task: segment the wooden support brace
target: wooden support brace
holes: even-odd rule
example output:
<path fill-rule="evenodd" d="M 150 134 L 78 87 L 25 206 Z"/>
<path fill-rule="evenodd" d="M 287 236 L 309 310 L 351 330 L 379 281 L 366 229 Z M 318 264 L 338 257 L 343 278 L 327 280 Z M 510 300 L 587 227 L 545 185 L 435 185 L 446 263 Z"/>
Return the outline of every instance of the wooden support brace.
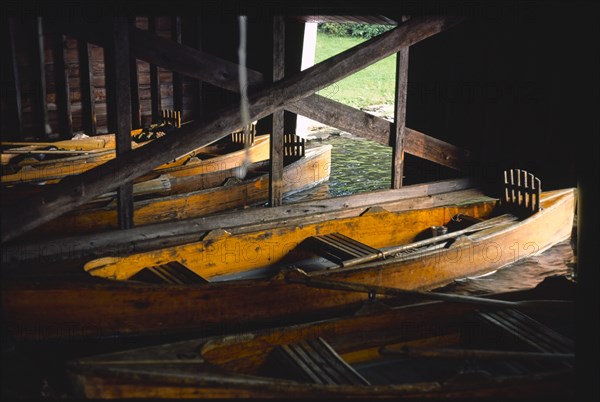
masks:
<path fill-rule="evenodd" d="M 130 74 L 129 29 L 125 17 L 115 17 L 112 23 L 113 41 L 105 54 L 106 60 L 107 83 L 111 86 L 109 93 L 110 111 L 109 119 L 110 125 L 114 127 L 116 135 L 116 161 L 118 165 L 122 165 L 123 157 L 131 152 L 131 101 Z M 119 185 L 117 195 L 119 228 L 124 229 L 133 227 L 133 181 L 126 181 Z"/>
<path fill-rule="evenodd" d="M 270 159 L 271 161 L 269 175 L 269 205 L 273 207 L 281 205 L 283 200 L 283 174 L 284 120 L 284 110 L 276 110 L 272 116 L 272 130 L 270 138 Z M 273 16 L 273 83 L 283 79 L 285 71 L 285 24 L 283 16 Z"/>
<path fill-rule="evenodd" d="M 138 58 L 203 81 L 224 89 L 239 92 L 238 65 L 189 47 L 178 45 L 172 41 L 162 38 L 139 29 L 131 29 L 132 47 Z M 286 110 L 309 118 L 385 145 L 391 146 L 390 137 L 393 130 L 392 123 L 386 120 L 313 93 L 307 97 L 285 105 Z M 408 153 L 459 171 L 468 172 L 469 151 L 408 128 L 404 130 L 404 151 Z M 266 80 L 261 73 L 247 68 L 248 83 L 250 88 L 260 87 Z M 89 30 L 75 30 L 72 35 L 78 34 L 89 38 L 93 38 L 100 43 L 104 40 L 100 34 L 92 35 Z M 76 28 L 69 25 L 70 30 Z"/>
<path fill-rule="evenodd" d="M 92 53 L 89 44 L 83 40 L 78 40 L 78 49 L 81 95 L 83 129 L 86 134 L 92 136 L 96 135 L 96 116 L 94 90 L 94 81 L 92 63 Z"/>
<path fill-rule="evenodd" d="M 394 120 L 393 129 L 391 133 L 390 143 L 392 144 L 392 164 L 391 187 L 395 189 L 402 187 L 403 178 L 405 145 L 406 117 L 406 108 L 408 81 L 408 73 L 409 47 L 401 49 L 397 54 L 396 61 L 396 80 L 395 97 Z M 406 21 L 405 16 L 401 20 Z"/>

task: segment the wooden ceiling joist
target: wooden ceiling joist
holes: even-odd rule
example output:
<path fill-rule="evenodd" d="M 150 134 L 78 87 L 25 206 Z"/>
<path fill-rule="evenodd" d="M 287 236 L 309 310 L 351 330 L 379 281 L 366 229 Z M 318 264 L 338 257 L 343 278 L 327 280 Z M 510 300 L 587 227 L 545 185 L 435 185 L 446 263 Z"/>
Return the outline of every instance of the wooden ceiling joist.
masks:
<path fill-rule="evenodd" d="M 61 183 L 18 205 L 12 205 L 2 210 L 2 242 L 12 239 L 96 197 L 144 174 L 154 168 L 180 155 L 218 140 L 242 125 L 238 104 L 225 108 L 203 121 L 184 126 L 177 136 L 164 136 L 145 146 L 137 149 L 79 175 L 66 178 Z M 313 94 L 319 90 L 411 45 L 447 29 L 459 22 L 461 18 L 451 17 L 416 17 L 405 24 L 339 54 L 299 73 L 255 91 L 249 98 L 251 120 L 259 119 Z"/>

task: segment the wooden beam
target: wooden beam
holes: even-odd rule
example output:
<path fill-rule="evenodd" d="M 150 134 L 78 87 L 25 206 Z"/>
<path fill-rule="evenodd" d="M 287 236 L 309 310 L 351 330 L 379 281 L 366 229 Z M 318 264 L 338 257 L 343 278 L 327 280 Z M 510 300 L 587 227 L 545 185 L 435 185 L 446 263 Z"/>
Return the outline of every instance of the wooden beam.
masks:
<path fill-rule="evenodd" d="M 207 145 L 225 136 L 242 125 L 237 102 L 200 122 L 195 122 L 182 127 L 177 136 L 165 136 L 76 176 L 67 177 L 58 184 L 17 205 L 11 205 L 2 209 L 2 242 L 8 241 L 96 197 L 144 174 L 152 169 L 194 149 Z M 249 100 L 250 120 L 256 120 L 262 118 L 321 89 L 362 69 L 400 50 L 440 32 L 456 24 L 461 19 L 453 17 L 418 17 L 411 20 L 406 24 L 360 44 L 295 75 L 283 79 L 252 94 Z"/>
<path fill-rule="evenodd" d="M 2 81 L 2 121 L 1 123 L 4 139 L 20 139 L 23 131 L 22 106 L 21 100 L 20 77 L 16 55 L 15 38 L 15 21 L 13 17 L 6 17 L 6 22 L 2 28 L 2 33 L 3 47 L 8 50 L 6 57 L 2 57 L 2 68 L 0 72 Z"/>
<path fill-rule="evenodd" d="M 238 65 L 187 46 L 178 44 L 172 41 L 142 30 L 136 29 L 131 34 L 131 44 L 137 58 L 162 67 L 169 70 L 178 72 L 184 75 L 201 80 L 221 88 L 235 92 L 239 92 L 239 86 Z M 262 74 L 251 69 L 247 69 L 248 82 L 251 89 L 255 85 L 265 82 Z"/>
<path fill-rule="evenodd" d="M 173 109 L 176 111 L 183 111 L 183 86 L 182 77 L 178 72 L 173 71 L 172 76 L 173 100 Z M 178 44 L 182 44 L 181 17 L 179 16 L 172 16 L 171 21 L 171 39 Z"/>
<path fill-rule="evenodd" d="M 390 137 L 392 130 L 392 123 L 386 120 L 329 99 L 315 95 L 306 98 L 287 105 L 286 109 L 320 122 L 377 142 L 386 145 L 390 145 Z M 405 129 L 404 148 L 405 152 L 459 171 L 468 172 L 468 164 L 471 152 L 407 127 Z"/>
<path fill-rule="evenodd" d="M 198 120 L 203 119 L 204 112 L 203 114 L 202 85 L 203 85 L 201 80 L 197 79 L 194 83 L 193 100 L 193 119 Z M 195 26 L 194 45 L 197 50 L 202 51 L 202 18 L 198 16 L 199 17 L 195 17 Z"/>
<path fill-rule="evenodd" d="M 139 92 L 138 71 L 137 59 L 133 53 L 130 57 L 130 73 L 131 105 L 131 122 L 132 128 L 142 128 L 141 119 L 141 108 Z M 132 27 L 136 27 L 136 18 L 134 17 L 132 21 Z"/>
<path fill-rule="evenodd" d="M 270 161 L 269 204 L 271 207 L 280 206 L 283 200 L 283 177 L 284 115 L 284 110 L 278 110 L 273 113 L 272 118 L 272 131 L 270 137 Z M 272 58 L 273 67 L 272 82 L 274 83 L 282 79 L 285 74 L 285 22 L 283 16 L 273 16 L 273 49 Z"/>
<path fill-rule="evenodd" d="M 140 59 L 158 64 L 165 68 L 174 70 L 186 75 L 235 92 L 239 92 L 238 65 L 186 46 L 179 46 L 169 40 L 151 35 L 138 29 L 131 32 L 132 42 L 136 44 L 132 48 Z M 285 109 L 323 123 L 371 140 L 390 146 L 391 125 L 388 121 L 351 107 L 318 95 L 312 95 L 296 102 L 287 104 Z M 466 171 L 470 152 L 406 127 L 405 134 L 404 151 L 411 154 L 459 171 Z M 264 85 L 265 79 L 261 73 L 247 68 L 248 83 L 250 87 L 258 87 Z"/>
<path fill-rule="evenodd" d="M 83 129 L 86 134 L 92 136 L 96 135 L 97 130 L 96 119 L 96 115 L 94 87 L 94 80 L 92 64 L 92 52 L 89 44 L 85 41 L 78 39 L 78 51 L 79 65 L 81 96 L 82 118 Z"/>
<path fill-rule="evenodd" d="M 393 129 L 391 133 L 390 143 L 392 144 L 392 162 L 391 187 L 395 189 L 402 188 L 404 163 L 406 116 L 407 87 L 408 79 L 409 46 L 400 50 L 396 56 L 396 74 L 395 91 L 394 120 Z M 407 20 L 403 17 L 403 22 Z"/>
<path fill-rule="evenodd" d="M 156 63 L 150 63 L 149 69 L 150 71 L 151 106 L 152 122 L 159 122 L 161 118 L 162 107 L 160 87 L 160 79 L 159 68 Z M 156 17 L 148 16 L 148 31 L 147 35 L 158 38 L 156 35 L 157 30 L 156 23 Z M 135 39 L 135 37 L 131 37 L 131 48 L 136 49 L 139 45 Z M 136 57 L 147 61 L 147 58 L 141 57 L 136 51 Z"/>
<path fill-rule="evenodd" d="M 401 189 L 393 190 L 383 190 L 313 201 L 298 202 L 268 209 L 252 208 L 241 211 L 227 212 L 209 216 L 181 221 L 141 226 L 126 230 L 116 230 L 73 237 L 58 238 L 25 244 L 15 244 L 3 246 L 1 265 L 4 267 L 11 263 L 36 262 L 50 261 L 55 262 L 78 261 L 113 255 L 120 255 L 183 244 L 200 240 L 206 231 L 217 229 L 228 229 L 238 227 L 237 232 L 254 230 L 258 227 L 292 225 L 295 219 L 305 223 L 311 220 L 321 220 L 358 215 L 370 206 L 380 205 L 391 211 L 409 208 L 430 207 L 435 201 L 443 204 L 481 197 L 481 193 L 477 190 L 465 191 L 459 200 L 458 192 L 475 187 L 476 182 L 469 178 L 457 179 L 405 186 Z"/>
<path fill-rule="evenodd" d="M 32 81 L 34 98 L 33 101 L 33 118 L 34 122 L 33 129 L 36 136 L 48 137 L 49 132 L 47 132 L 48 123 L 47 104 L 47 93 L 45 73 L 44 39 L 42 21 L 42 17 L 35 15 L 31 21 L 33 29 L 30 31 L 32 35 L 31 39 L 32 41 L 30 50 L 32 58 L 32 68 L 33 74 Z"/>
<path fill-rule="evenodd" d="M 73 131 L 71 107 L 69 83 L 68 70 L 65 59 L 64 44 L 65 38 L 63 34 L 56 32 L 52 32 L 53 45 L 54 69 L 56 101 L 56 108 L 58 116 L 59 135 L 61 139 L 71 139 L 73 135 Z"/>
<path fill-rule="evenodd" d="M 132 125 L 131 112 L 130 64 L 131 60 L 129 48 L 129 31 L 126 17 L 115 17 L 111 24 L 113 39 L 111 46 L 105 48 L 105 55 L 107 98 L 109 127 L 116 132 L 116 160 L 119 165 L 122 158 L 131 151 L 131 129 Z M 133 181 L 127 181 L 118 186 L 117 199 L 117 204 L 119 227 L 125 229 L 133 227 Z"/>

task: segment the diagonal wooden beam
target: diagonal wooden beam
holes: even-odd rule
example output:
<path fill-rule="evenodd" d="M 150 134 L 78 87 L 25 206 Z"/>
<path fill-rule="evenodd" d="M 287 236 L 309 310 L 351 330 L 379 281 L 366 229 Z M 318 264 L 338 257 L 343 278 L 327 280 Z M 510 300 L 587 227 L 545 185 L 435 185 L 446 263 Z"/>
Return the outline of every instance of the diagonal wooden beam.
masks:
<path fill-rule="evenodd" d="M 132 35 L 136 56 L 141 59 L 201 80 L 222 88 L 236 92 L 239 92 L 238 68 L 236 64 L 186 46 L 177 45 L 172 41 L 152 35 L 140 29 L 134 29 Z M 323 123 L 371 140 L 390 146 L 391 123 L 387 121 L 357 109 L 318 95 L 314 94 L 296 102 L 287 104 L 285 109 Z M 426 135 L 410 128 L 405 128 L 405 152 L 460 171 L 466 171 L 467 161 L 470 155 L 469 151 Z M 264 75 L 248 68 L 248 81 L 250 86 L 257 87 L 265 82 Z"/>
<path fill-rule="evenodd" d="M 312 119 L 384 145 L 391 146 L 390 135 L 393 129 L 393 123 L 386 120 L 361 111 L 354 108 L 326 98 L 314 95 L 287 105 L 286 109 Z M 404 135 L 404 148 L 405 152 L 459 171 L 468 172 L 470 152 L 464 149 L 406 127 Z"/>
<path fill-rule="evenodd" d="M 158 37 L 140 29 L 132 29 L 131 34 L 136 56 L 142 60 L 154 63 L 166 69 L 172 70 L 234 92 L 239 92 L 238 68 L 236 64 L 186 46 L 179 45 L 170 40 Z M 391 122 L 319 95 L 314 94 L 296 102 L 287 104 L 285 109 L 347 132 L 390 146 Z M 470 155 L 469 151 L 429 136 L 406 127 L 404 150 L 408 153 L 459 171 L 466 171 L 467 161 Z M 251 87 L 257 87 L 266 83 L 263 74 L 247 68 L 248 82 Z"/>
<path fill-rule="evenodd" d="M 238 65 L 190 47 L 178 44 L 168 39 L 162 38 L 137 28 L 131 28 L 130 32 L 133 50 L 137 58 L 203 81 L 224 89 L 239 92 Z M 390 146 L 391 123 L 386 120 L 319 95 L 315 94 L 286 105 L 285 109 L 347 132 Z M 405 131 L 404 148 L 405 152 L 456 170 L 466 172 L 470 155 L 469 151 L 406 127 Z M 247 69 L 249 87 L 258 87 L 266 82 L 263 74 L 251 69 Z M 79 28 L 78 33 L 100 45 L 104 40 L 100 33 L 94 34 L 88 25 L 87 29 Z M 75 24 L 65 26 L 74 34 Z"/>
<path fill-rule="evenodd" d="M 139 148 L 79 175 L 65 178 L 61 183 L 18 205 L 12 205 L 2 210 L 2 242 L 12 239 L 96 197 L 144 174 L 152 169 L 194 149 L 207 145 L 221 138 L 242 125 L 239 108 L 237 104 L 224 108 L 203 121 L 193 123 L 183 127 L 177 136 L 164 136 L 143 147 Z M 413 19 L 406 24 L 394 29 L 352 48 L 299 73 L 284 79 L 255 92 L 249 99 L 250 119 L 255 120 L 265 117 L 289 103 L 295 102 L 388 56 L 397 52 L 402 48 L 411 45 L 438 33 L 458 23 L 461 19 L 454 17 L 422 17 Z"/>

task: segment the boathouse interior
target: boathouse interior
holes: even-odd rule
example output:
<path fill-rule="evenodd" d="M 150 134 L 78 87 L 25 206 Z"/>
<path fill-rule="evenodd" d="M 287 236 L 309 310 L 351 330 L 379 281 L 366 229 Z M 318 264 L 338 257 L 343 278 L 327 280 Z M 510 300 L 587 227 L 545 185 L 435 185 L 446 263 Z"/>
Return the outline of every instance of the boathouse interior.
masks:
<path fill-rule="evenodd" d="M 268 200 L 258 208 L 273 208 L 286 203 L 283 195 L 285 134 L 296 134 L 298 115 L 392 149 L 391 188 L 396 190 L 443 181 L 458 188 L 475 183 L 495 197 L 504 169 L 519 168 L 542 178 L 543 190 L 577 187 L 578 206 L 573 243 L 577 251 L 578 319 L 583 322 L 578 343 L 585 350 L 598 350 L 596 317 L 598 312 L 597 263 L 591 256 L 597 227 L 598 151 L 587 139 L 598 132 L 597 112 L 598 26 L 588 5 L 505 2 L 493 5 L 434 2 L 349 2 L 202 2 L 194 6 L 181 2 L 118 4 L 114 2 L 59 2 L 57 8 L 49 3 L 11 1 L 8 12 L 2 12 L 1 104 L 0 139 L 3 143 L 60 141 L 83 135 L 91 137 L 115 133 L 117 158 L 11 204 L 2 204 L 2 252 L 15 254 L 34 251 L 26 236 L 43 225 L 107 192 L 117 191 L 117 229 L 109 232 L 119 253 L 143 249 L 134 219 L 133 180 L 191 150 L 215 143 L 252 121 L 257 135 L 270 135 Z M 326 97 L 318 91 L 390 55 L 396 55 L 394 116 L 391 121 Z M 306 24 L 327 22 L 394 25 L 395 41 L 376 38 L 309 68 L 302 69 Z M 132 150 L 130 132 L 166 123 L 178 129 L 155 142 Z M 37 239 L 53 246 L 39 251 L 52 267 L 59 266 L 61 236 Z M 144 247 L 176 244 L 192 240 L 192 229 L 170 237 L 165 231 Z M 578 371 L 578 385 L 597 394 L 597 363 L 594 370 Z M 16 263 L 3 260 L 2 277 L 31 268 L 32 260 L 40 270 L 41 258 Z M 27 368 L 15 369 L 16 374 L 4 377 L 13 367 L 3 367 L 3 382 L 25 375 Z M 3 333 L 3 353 L 19 348 Z M 88 250 L 72 252 L 81 256 L 101 254 L 90 241 Z M 240 67 L 240 30 L 245 34 L 244 65 Z M 591 362 L 592 354 L 580 357 L 582 367 Z M 247 110 L 242 105 L 240 93 L 247 94 Z"/>

